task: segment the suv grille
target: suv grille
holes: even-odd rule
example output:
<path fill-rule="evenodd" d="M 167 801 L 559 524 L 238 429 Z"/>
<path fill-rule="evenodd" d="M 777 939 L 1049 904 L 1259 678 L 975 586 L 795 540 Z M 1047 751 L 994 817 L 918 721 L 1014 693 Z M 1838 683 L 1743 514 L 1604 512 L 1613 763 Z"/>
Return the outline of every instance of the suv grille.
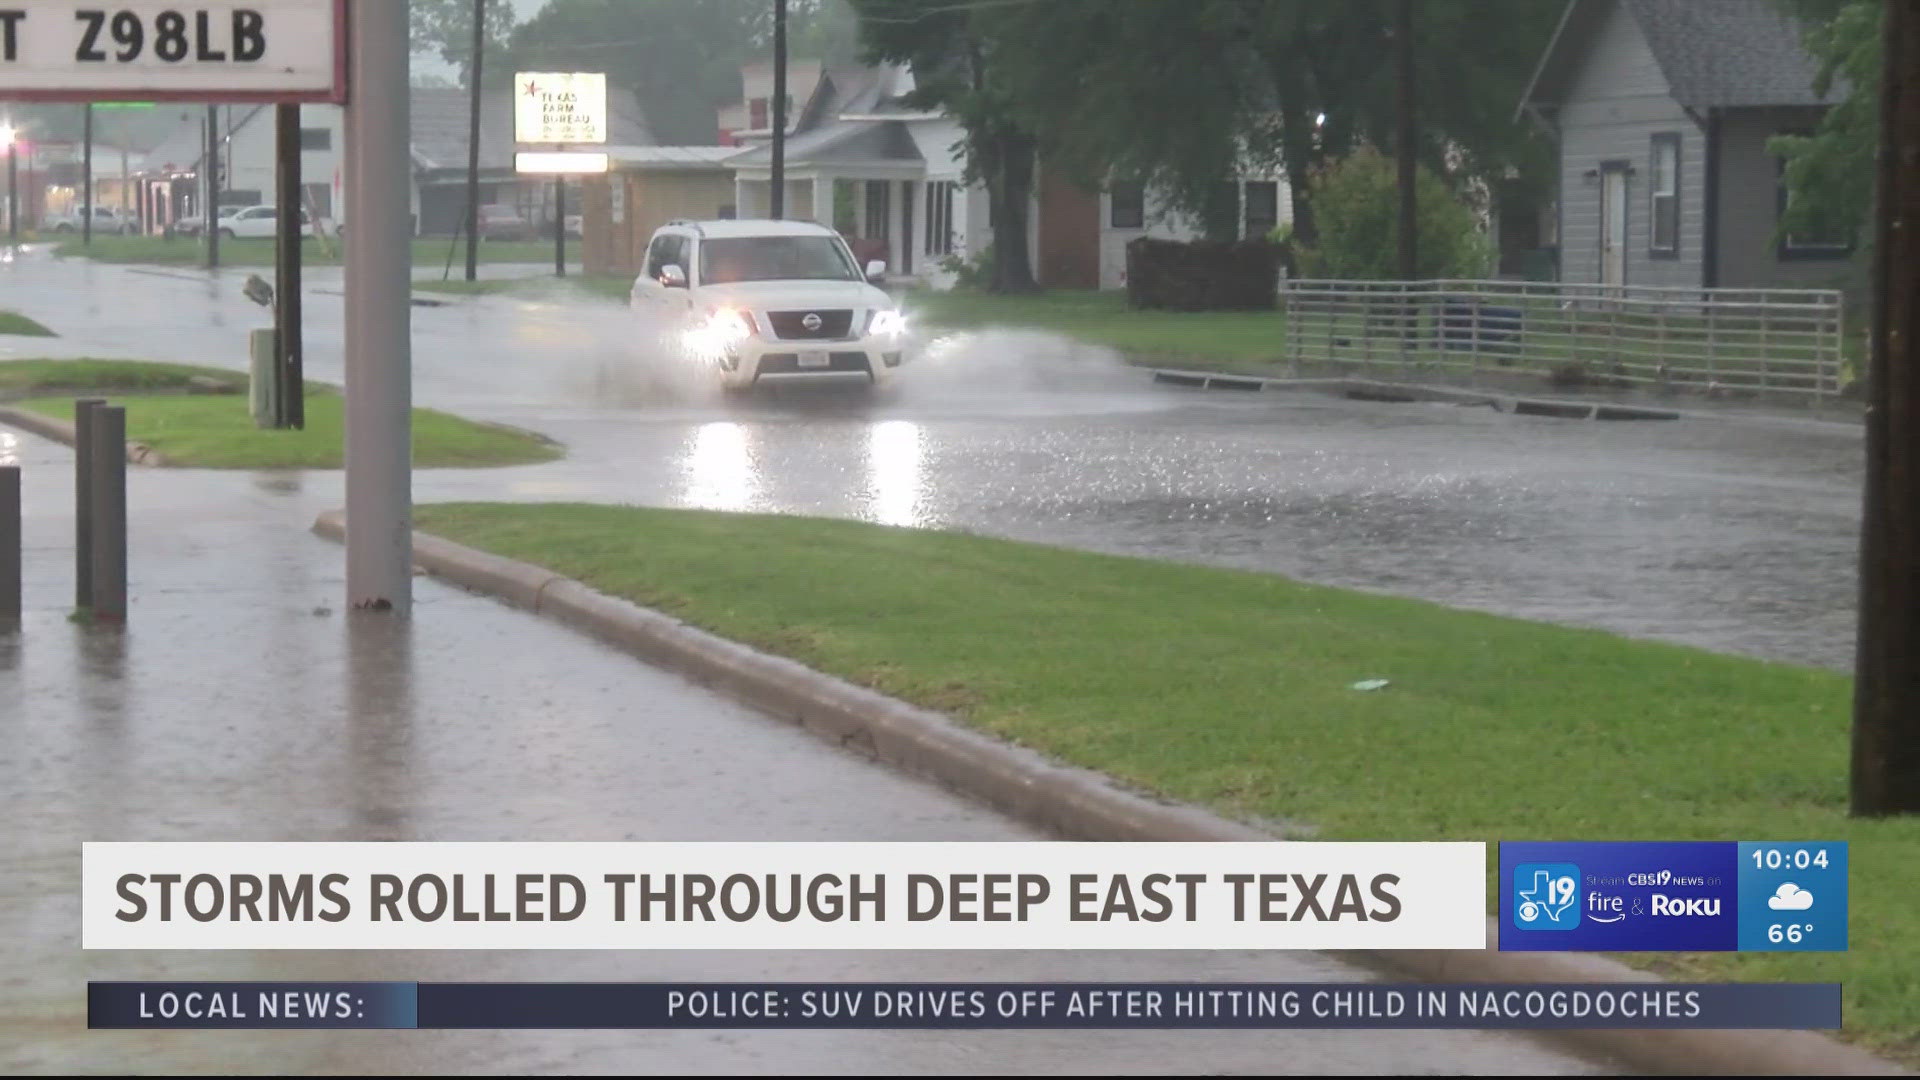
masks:
<path fill-rule="evenodd" d="M 852 310 L 837 310 L 803 311 L 772 311 L 765 315 L 776 337 L 791 340 L 819 340 L 842 339 L 848 337 L 852 318 Z M 810 329 L 803 323 L 809 315 L 817 316 L 820 324 L 815 328 Z"/>

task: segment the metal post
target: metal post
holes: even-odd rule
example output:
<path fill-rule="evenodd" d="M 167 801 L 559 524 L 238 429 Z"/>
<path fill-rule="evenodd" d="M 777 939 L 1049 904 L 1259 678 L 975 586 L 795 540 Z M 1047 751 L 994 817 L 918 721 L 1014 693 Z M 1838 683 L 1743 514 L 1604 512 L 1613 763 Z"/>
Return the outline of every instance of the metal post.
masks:
<path fill-rule="evenodd" d="M 410 455 L 410 228 L 408 200 L 392 196 L 409 188 L 408 4 L 385 0 L 352 0 L 349 16 L 349 87 L 346 118 L 344 189 L 354 216 L 353 240 L 345 246 L 345 448 L 347 523 L 347 603 L 352 607 L 408 612 L 411 605 Z"/>
<path fill-rule="evenodd" d="M 774 80 L 772 110 L 772 134 L 770 168 L 770 217 L 776 220 L 783 219 L 785 198 L 785 171 L 784 167 L 787 87 L 786 0 L 775 0 L 774 45 Z"/>
<path fill-rule="evenodd" d="M 18 135 L 16 130 L 7 147 L 7 164 L 8 178 L 7 201 L 9 238 L 10 242 L 17 243 L 19 230 L 18 226 L 17 163 L 17 143 Z"/>
<path fill-rule="evenodd" d="M 217 197 L 220 184 L 218 143 L 217 106 L 208 105 L 206 120 L 206 145 L 201 167 L 204 178 L 205 200 L 203 210 L 203 221 L 207 244 L 207 268 L 217 268 L 219 264 L 219 237 L 216 225 L 218 201 Z"/>
<path fill-rule="evenodd" d="M 93 171 L 92 167 L 93 145 L 93 108 L 91 103 L 86 103 L 83 107 L 83 167 L 82 186 L 83 194 L 82 237 L 84 246 L 90 246 L 92 236 L 93 206 Z"/>
<path fill-rule="evenodd" d="M 92 571 L 93 549 L 93 433 L 97 409 L 107 403 L 103 398 L 78 398 L 75 403 L 75 579 L 76 583 L 75 606 L 82 609 L 91 608 L 93 603 Z"/>
<path fill-rule="evenodd" d="M 466 281 L 475 281 L 477 277 L 477 261 L 479 198 L 479 154 L 481 131 L 481 84 L 486 0 L 475 0 L 473 14 L 473 39 L 469 81 L 469 135 L 466 215 L 464 225 L 467 236 L 465 274 Z"/>
<path fill-rule="evenodd" d="M 126 616 L 127 600 L 126 435 L 124 407 L 103 405 L 95 408 L 91 436 L 92 499 L 93 533 L 91 540 L 91 615 L 96 619 L 123 621 Z"/>
<path fill-rule="evenodd" d="M 300 106 L 296 104 L 277 105 L 276 124 L 277 249 L 276 253 L 275 318 L 276 355 L 273 427 L 298 429 L 304 427 L 302 334 L 301 323 L 302 234 L 300 226 L 301 190 Z"/>
<path fill-rule="evenodd" d="M 18 622 L 22 609 L 22 511 L 21 468 L 16 465 L 0 466 L 0 623 Z"/>
<path fill-rule="evenodd" d="M 557 176 L 555 182 L 555 277 L 565 277 L 565 203 L 564 194 L 565 176 Z"/>

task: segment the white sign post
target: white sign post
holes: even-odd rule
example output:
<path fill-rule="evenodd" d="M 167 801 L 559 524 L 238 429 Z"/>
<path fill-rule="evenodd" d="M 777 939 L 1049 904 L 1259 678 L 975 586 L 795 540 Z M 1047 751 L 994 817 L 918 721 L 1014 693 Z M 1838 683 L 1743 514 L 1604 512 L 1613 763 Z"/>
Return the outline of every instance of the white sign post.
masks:
<path fill-rule="evenodd" d="M 247 0 L 243 2 L 181 2 L 177 0 L 114 0 L 96 5 L 75 4 L 74 0 L 5 0 L 0 3 L 0 98 L 25 101 L 174 100 L 201 102 L 341 102 L 345 92 L 345 0 Z"/>

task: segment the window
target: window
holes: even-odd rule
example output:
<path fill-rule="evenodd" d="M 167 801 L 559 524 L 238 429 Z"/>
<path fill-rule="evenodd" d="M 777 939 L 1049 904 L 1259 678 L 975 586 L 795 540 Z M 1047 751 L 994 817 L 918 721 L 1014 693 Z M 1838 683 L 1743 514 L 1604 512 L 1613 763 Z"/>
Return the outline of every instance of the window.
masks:
<path fill-rule="evenodd" d="M 647 276 L 655 279 L 659 278 L 666 265 L 679 264 L 675 256 L 677 246 L 675 242 L 678 238 L 670 234 L 655 237 L 649 247 L 645 271 Z"/>
<path fill-rule="evenodd" d="M 756 130 L 770 129 L 771 124 L 769 113 L 769 98 L 755 98 L 749 102 L 749 130 Z"/>
<path fill-rule="evenodd" d="M 930 255 L 946 255 L 951 253 L 953 246 L 952 214 L 956 184 L 950 181 L 937 181 L 926 184 L 925 241 L 924 251 Z"/>
<path fill-rule="evenodd" d="M 299 146 L 302 151 L 327 151 L 331 149 L 331 130 L 327 128 L 301 128 L 299 132 Z"/>
<path fill-rule="evenodd" d="M 1234 181 L 1222 181 L 1212 185 L 1209 191 L 1207 204 L 1201 216 L 1204 235 L 1211 240 L 1231 241 L 1237 239 L 1239 226 L 1241 185 Z"/>
<path fill-rule="evenodd" d="M 1679 249 L 1679 192 L 1680 136 L 1674 132 L 1652 135 L 1650 181 L 1650 255 L 1676 257 Z"/>
<path fill-rule="evenodd" d="M 1781 235 L 1777 257 L 1784 259 L 1825 259 L 1844 258 L 1852 252 L 1855 229 L 1851 223 L 1836 219 L 1830 214 L 1820 215 L 1800 231 Z M 1776 158 L 1777 218 L 1785 215 L 1793 196 L 1787 181 L 1785 158 Z M 1808 135 L 1808 131 L 1793 131 L 1779 134 Z"/>
<path fill-rule="evenodd" d="M 833 236 L 750 236 L 706 239 L 700 245 L 702 284 L 779 280 L 815 280 L 860 281 L 862 277 L 840 241 Z"/>
<path fill-rule="evenodd" d="M 1244 201 L 1244 237 L 1248 239 L 1260 239 L 1266 237 L 1278 225 L 1278 184 L 1274 181 L 1250 181 L 1245 184 Z"/>
<path fill-rule="evenodd" d="M 1137 183 L 1118 183 L 1111 186 L 1109 195 L 1110 203 L 1109 225 L 1112 229 L 1138 229 L 1144 227 L 1144 185 Z"/>

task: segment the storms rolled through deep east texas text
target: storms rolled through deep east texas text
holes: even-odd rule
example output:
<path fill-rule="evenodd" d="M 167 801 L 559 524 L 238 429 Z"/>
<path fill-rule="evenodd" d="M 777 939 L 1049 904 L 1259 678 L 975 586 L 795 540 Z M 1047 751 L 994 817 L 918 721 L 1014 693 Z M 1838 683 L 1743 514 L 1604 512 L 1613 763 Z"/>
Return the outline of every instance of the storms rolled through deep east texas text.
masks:
<path fill-rule="evenodd" d="M 371 922 L 567 922 L 580 918 L 597 901 L 615 922 L 749 922 L 754 920 L 832 922 L 1025 922 L 1037 911 L 1064 903 L 1068 922 L 1197 922 L 1207 897 L 1224 889 L 1233 921 L 1391 922 L 1402 914 L 1397 875 L 1250 873 L 1073 873 L 1059 890 L 1047 875 L 1027 873 L 906 874 L 891 882 L 886 874 L 605 874 L 593 888 L 575 874 L 370 875 L 356 888 L 344 874 L 121 875 L 116 882 L 119 921 L 341 922 L 353 916 L 356 895 L 362 899 Z"/>

